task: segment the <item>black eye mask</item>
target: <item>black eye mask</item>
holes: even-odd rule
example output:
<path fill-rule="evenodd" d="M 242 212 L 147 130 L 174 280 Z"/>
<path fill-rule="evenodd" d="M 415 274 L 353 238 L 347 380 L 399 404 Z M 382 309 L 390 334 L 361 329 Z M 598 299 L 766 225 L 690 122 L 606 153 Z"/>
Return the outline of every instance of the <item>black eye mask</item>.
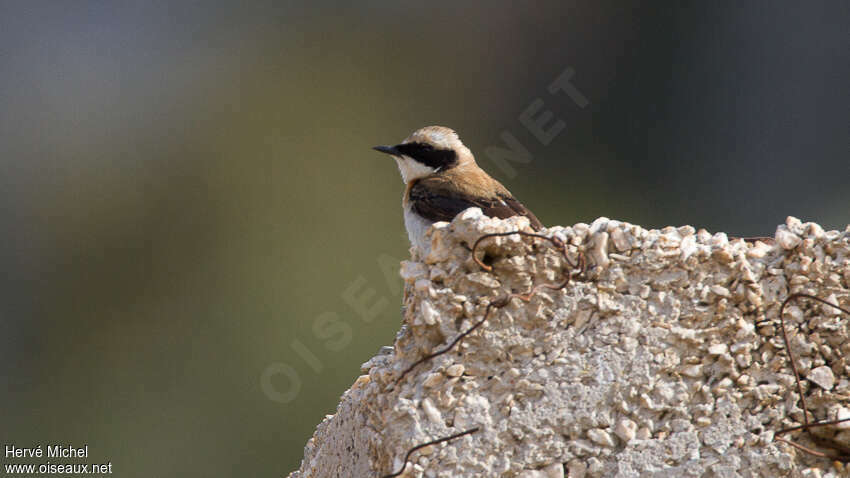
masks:
<path fill-rule="evenodd" d="M 436 149 L 433 145 L 415 142 L 397 145 L 394 149 L 399 153 L 414 159 L 432 168 L 439 170 L 443 170 L 449 168 L 457 163 L 457 156 L 455 151 L 448 149 Z"/>

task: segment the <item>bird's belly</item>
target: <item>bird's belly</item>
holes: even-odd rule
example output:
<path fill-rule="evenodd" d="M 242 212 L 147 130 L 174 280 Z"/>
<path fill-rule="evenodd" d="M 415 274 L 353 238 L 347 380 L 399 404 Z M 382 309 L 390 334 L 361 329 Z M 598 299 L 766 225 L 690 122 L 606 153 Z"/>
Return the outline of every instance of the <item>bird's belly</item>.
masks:
<path fill-rule="evenodd" d="M 409 208 L 405 208 L 404 213 L 404 222 L 411 244 L 417 247 L 424 252 L 428 250 L 430 244 L 425 235 L 432 223 L 415 213 Z"/>

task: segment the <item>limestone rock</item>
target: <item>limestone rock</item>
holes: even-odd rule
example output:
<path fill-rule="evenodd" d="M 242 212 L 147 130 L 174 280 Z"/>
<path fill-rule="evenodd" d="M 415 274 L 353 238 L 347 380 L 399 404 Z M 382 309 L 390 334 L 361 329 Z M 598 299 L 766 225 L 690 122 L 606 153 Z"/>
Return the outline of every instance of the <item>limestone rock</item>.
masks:
<path fill-rule="evenodd" d="M 493 269 L 486 272 L 471 260 L 469 248 L 483 234 L 528 227 L 525 218 L 493 219 L 472 209 L 431 231 L 430 250 L 405 262 L 403 274 L 408 283 L 404 323 L 391 352 L 364 364 L 365 372 L 342 397 L 337 411 L 322 422 L 306 446 L 303 462 L 290 478 L 379 477 L 403 468 L 405 453 L 416 445 L 476 427 L 479 431 L 414 452 L 402 476 L 409 477 L 591 477 L 709 477 L 840 476 L 831 463 L 774 440 L 774 431 L 799 424 L 803 413 L 779 328 L 779 305 L 790 293 L 803 292 L 850 306 L 850 230 L 825 232 L 818 226 L 791 218 L 777 228 L 776 240 L 753 243 L 688 227 L 651 230 L 605 218 L 571 227 L 551 227 L 542 232 L 582 251 L 590 264 L 586 275 L 560 290 L 545 289 L 526 302 L 514 298 L 450 351 L 417 366 L 397 384 L 400 373 L 424 356 L 443 347 L 482 318 L 487 306 L 510 291 L 527 291 L 532 285 L 557 281 L 567 266 L 549 242 L 514 235 L 486 241 L 478 252 Z M 786 311 L 785 320 L 811 414 L 819 421 L 848 416 L 850 404 L 850 318 L 810 301 L 797 301 Z M 847 425 L 821 429 L 834 440 L 848 440 Z M 819 447 L 799 432 L 783 436 L 811 447 Z"/>

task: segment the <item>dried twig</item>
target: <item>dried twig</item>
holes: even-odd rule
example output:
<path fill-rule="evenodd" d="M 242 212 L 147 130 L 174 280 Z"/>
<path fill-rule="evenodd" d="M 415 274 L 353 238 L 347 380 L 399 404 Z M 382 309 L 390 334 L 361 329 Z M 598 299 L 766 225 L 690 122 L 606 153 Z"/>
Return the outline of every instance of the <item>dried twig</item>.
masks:
<path fill-rule="evenodd" d="M 836 309 L 850 316 L 850 311 L 816 296 L 804 293 L 795 293 L 788 296 L 781 305 L 779 313 L 781 333 L 790 366 L 794 374 L 796 387 L 803 410 L 803 425 L 781 429 L 775 433 L 775 440 L 781 441 L 812 455 L 832 459 L 846 463 L 850 462 L 850 448 L 835 441 L 814 435 L 811 430 L 818 427 L 823 427 L 849 421 L 850 418 L 818 422 L 809 422 L 809 412 L 799 372 L 794 355 L 791 349 L 785 325 L 784 315 L 786 307 L 792 302 L 802 299 L 812 300 Z M 829 451 L 823 452 L 809 448 L 777 436 L 797 430 L 804 430 L 813 441 L 827 448 Z"/>
<path fill-rule="evenodd" d="M 414 446 L 406 453 L 405 458 L 400 469 L 396 472 L 382 476 L 382 478 L 393 478 L 401 475 L 404 471 L 409 461 L 410 456 L 417 451 L 428 446 L 450 441 L 469 434 L 479 431 L 479 427 L 475 427 L 468 430 L 449 436 L 437 439 Z"/>

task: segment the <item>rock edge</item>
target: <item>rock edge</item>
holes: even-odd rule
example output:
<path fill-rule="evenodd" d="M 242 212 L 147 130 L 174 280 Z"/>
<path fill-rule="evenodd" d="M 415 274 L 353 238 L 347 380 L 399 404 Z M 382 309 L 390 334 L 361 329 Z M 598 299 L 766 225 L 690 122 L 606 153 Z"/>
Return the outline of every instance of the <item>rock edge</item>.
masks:
<path fill-rule="evenodd" d="M 394 383 L 402 369 L 446 344 L 481 318 L 488 302 L 508 291 L 527 291 L 533 284 L 556 281 L 564 263 L 547 242 L 512 236 L 490 240 L 483 248 L 494 271 L 484 272 L 471 260 L 470 247 L 482 234 L 528 228 L 526 218 L 492 219 L 471 208 L 448 223 L 437 223 L 431 230 L 431 248 L 402 263 L 401 274 L 406 284 L 404 322 L 391 353 L 380 354 L 363 365 L 363 373 L 342 397 L 336 413 L 325 418 L 305 447 L 303 463 L 289 478 L 378 477 L 400 469 L 406 452 L 415 445 L 477 426 L 481 431 L 414 453 L 402 477 L 663 477 L 847 476 L 840 466 L 775 441 L 773 431 L 800 423 L 802 412 L 778 328 L 779 305 L 790 292 L 810 293 L 850 309 L 850 230 L 825 232 L 820 226 L 791 218 L 777 227 L 774 241 L 750 242 L 685 226 L 651 230 L 606 218 L 570 227 L 552 227 L 543 231 L 583 250 L 592 266 L 585 281 L 572 283 L 563 290 L 540 292 L 528 304 L 515 299 L 451 351 L 417 367 L 399 384 Z M 819 304 L 804 301 L 790 306 L 786 318 L 810 410 L 819 421 L 850 415 L 850 318 Z M 824 430 L 832 438 L 850 447 L 850 425 Z M 789 434 L 804 444 L 812 445 L 803 435 Z"/>

